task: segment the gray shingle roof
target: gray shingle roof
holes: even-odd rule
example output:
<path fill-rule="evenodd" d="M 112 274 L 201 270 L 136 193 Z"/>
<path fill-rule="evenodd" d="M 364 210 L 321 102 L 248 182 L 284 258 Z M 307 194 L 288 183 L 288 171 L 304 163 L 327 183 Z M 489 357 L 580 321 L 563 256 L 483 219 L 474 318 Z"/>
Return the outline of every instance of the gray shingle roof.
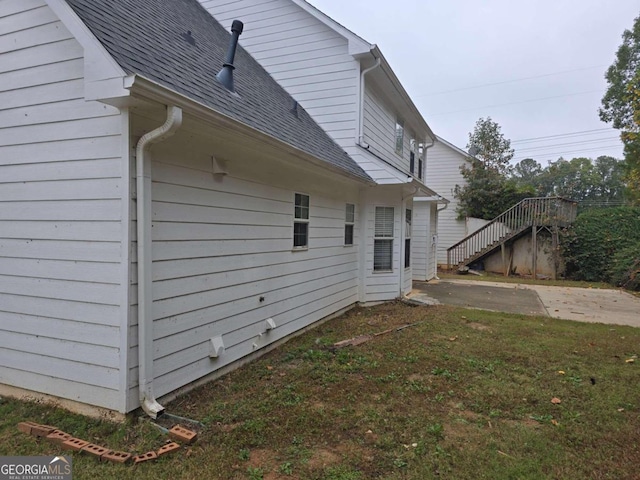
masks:
<path fill-rule="evenodd" d="M 290 112 L 294 99 L 239 45 L 236 53 L 234 78 L 237 96 L 229 92 L 214 77 L 222 66 L 231 35 L 195 0 L 66 0 L 71 7 L 123 69 L 128 73 L 141 75 L 204 105 L 273 137 L 362 179 L 371 181 L 370 177 L 345 153 L 299 105 L 297 117 Z M 183 37 L 189 30 L 195 42 L 195 47 Z"/>

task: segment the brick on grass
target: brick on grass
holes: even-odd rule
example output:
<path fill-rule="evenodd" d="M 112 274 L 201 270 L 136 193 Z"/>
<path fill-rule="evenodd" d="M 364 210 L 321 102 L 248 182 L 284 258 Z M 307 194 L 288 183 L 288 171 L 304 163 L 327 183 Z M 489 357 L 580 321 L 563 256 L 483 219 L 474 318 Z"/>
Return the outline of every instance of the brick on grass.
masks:
<path fill-rule="evenodd" d="M 189 444 L 195 441 L 197 437 L 197 433 L 187 429 L 179 425 L 176 425 L 169 430 L 169 436 L 177 441 Z"/>
<path fill-rule="evenodd" d="M 92 455 L 99 457 L 109 452 L 109 449 L 106 448 L 95 444 L 88 444 L 81 449 L 81 452 L 85 452 Z"/>
<path fill-rule="evenodd" d="M 89 445 L 90 442 L 85 441 L 77 438 L 71 438 L 60 445 L 64 449 L 72 450 L 77 451 L 81 451 L 85 446 Z"/>
<path fill-rule="evenodd" d="M 37 423 L 29 421 L 24 421 L 26 422 L 22 422 L 18 423 L 17 427 L 19 431 L 24 432 L 22 433 L 30 434 L 33 427 L 38 425 Z"/>
<path fill-rule="evenodd" d="M 157 455 L 160 456 L 175 452 L 181 448 L 181 447 L 178 443 L 174 442 L 169 442 L 163 446 L 157 451 Z"/>
<path fill-rule="evenodd" d="M 54 431 L 57 430 L 57 427 L 53 426 L 36 424 L 32 426 L 30 434 L 37 437 L 45 437 Z"/>
<path fill-rule="evenodd" d="M 133 458 L 134 464 L 138 464 L 144 462 L 157 459 L 158 457 L 155 451 L 151 451 L 146 453 L 134 456 Z"/>
<path fill-rule="evenodd" d="M 61 444 L 66 441 L 72 438 L 72 436 L 71 435 L 60 430 L 55 430 L 45 437 L 47 441 L 49 441 L 56 444 Z"/>
<path fill-rule="evenodd" d="M 102 455 L 100 458 L 101 461 L 108 461 L 116 463 L 120 463 L 122 464 L 126 463 L 131 459 L 132 455 L 127 452 L 111 451 Z"/>

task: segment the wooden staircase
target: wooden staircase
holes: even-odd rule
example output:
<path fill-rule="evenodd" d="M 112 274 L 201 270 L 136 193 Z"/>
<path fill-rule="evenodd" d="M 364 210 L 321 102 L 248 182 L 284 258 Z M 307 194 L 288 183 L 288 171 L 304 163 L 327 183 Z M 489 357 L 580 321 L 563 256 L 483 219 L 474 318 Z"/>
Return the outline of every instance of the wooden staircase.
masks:
<path fill-rule="evenodd" d="M 513 241 L 531 231 L 535 234 L 541 226 L 547 228 L 554 234 L 554 241 L 557 241 L 557 235 L 558 229 L 569 225 L 575 220 L 577 211 L 577 203 L 560 197 L 541 197 L 537 198 L 526 198 L 498 216 L 483 227 L 477 230 L 447 249 L 447 261 L 449 269 L 466 266 L 490 254 L 508 242 Z M 535 252 L 534 254 L 533 264 L 535 272 Z"/>

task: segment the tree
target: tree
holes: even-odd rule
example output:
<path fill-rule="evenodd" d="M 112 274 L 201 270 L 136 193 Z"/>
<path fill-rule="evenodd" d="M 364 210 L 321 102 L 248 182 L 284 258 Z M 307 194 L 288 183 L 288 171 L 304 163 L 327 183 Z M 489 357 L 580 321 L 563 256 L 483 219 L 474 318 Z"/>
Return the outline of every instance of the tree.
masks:
<path fill-rule="evenodd" d="M 514 152 L 510 145 L 510 141 L 504 137 L 498 124 L 489 117 L 479 119 L 476 123 L 473 132 L 469 134 L 469 141 L 467 148 L 474 158 L 470 166 L 463 165 L 460 170 L 466 182 L 465 186 L 455 185 L 454 196 L 459 201 L 457 211 L 459 218 L 474 217 L 490 220 L 509 208 L 527 195 L 518 190 L 516 182 L 507 178 L 511 170 L 509 162 L 513 157 Z"/>
<path fill-rule="evenodd" d="M 537 181 L 540 196 L 560 196 L 581 202 L 585 205 L 603 206 L 609 204 L 620 204 L 624 197 L 625 186 L 622 179 L 623 173 L 623 162 L 608 156 L 600 156 L 593 162 L 590 158 L 578 157 L 568 161 L 562 158 L 555 162 L 551 162 L 540 174 Z"/>
<path fill-rule="evenodd" d="M 605 77 L 608 83 L 608 88 L 602 100 L 602 107 L 598 110 L 601 120 L 608 123 L 612 123 L 613 127 L 621 131 L 621 138 L 625 146 L 626 178 L 631 191 L 636 201 L 640 203 L 640 16 L 635 19 L 632 30 L 625 30 L 622 36 L 623 41 L 616 54 L 616 59 L 606 72 Z"/>
<path fill-rule="evenodd" d="M 512 173 L 512 177 L 515 181 L 519 189 L 530 192 L 532 196 L 539 194 L 539 182 L 540 176 L 543 172 L 541 164 L 531 158 L 526 158 L 517 163 L 513 168 Z"/>
<path fill-rule="evenodd" d="M 481 118 L 476 122 L 473 133 L 469 133 L 469 140 L 467 147 L 474 157 L 481 161 L 486 168 L 492 170 L 501 175 L 505 176 L 511 171 L 510 162 L 514 155 L 514 151 L 510 145 L 510 140 L 506 139 L 501 132 L 501 128 L 497 122 L 492 121 L 491 117 Z"/>

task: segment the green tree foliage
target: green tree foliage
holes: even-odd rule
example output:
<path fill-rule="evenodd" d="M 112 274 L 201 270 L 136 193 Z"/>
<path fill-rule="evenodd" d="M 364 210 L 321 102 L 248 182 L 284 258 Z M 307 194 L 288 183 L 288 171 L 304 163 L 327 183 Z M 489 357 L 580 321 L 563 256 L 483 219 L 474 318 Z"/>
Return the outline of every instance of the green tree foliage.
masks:
<path fill-rule="evenodd" d="M 510 145 L 510 141 L 504 137 L 498 124 L 487 117 L 481 118 L 476 122 L 473 132 L 469 134 L 469 141 L 467 148 L 475 158 L 470 165 L 461 166 L 461 172 L 466 182 L 465 186 L 455 185 L 454 196 L 459 202 L 457 211 L 459 218 L 470 217 L 475 217 L 489 220 L 494 218 L 528 195 L 519 190 L 516 182 L 507 177 L 511 170 L 509 162 L 513 158 L 514 152 Z"/>
<path fill-rule="evenodd" d="M 602 100 L 602 106 L 599 111 L 600 118 L 605 122 L 612 123 L 613 127 L 621 131 L 621 138 L 625 146 L 626 178 L 632 197 L 640 204 L 640 16 L 635 19 L 632 30 L 625 30 L 622 36 L 623 41 L 616 54 L 616 59 L 606 72 L 605 77 L 608 83 L 608 88 Z"/>
<path fill-rule="evenodd" d="M 609 156 L 602 156 L 593 161 L 589 158 L 579 157 L 568 161 L 561 158 L 557 162 L 552 162 L 543 169 L 535 160 L 526 159 L 517 164 L 514 168 L 512 176 L 521 190 L 529 189 L 535 196 L 560 196 L 581 202 L 585 205 L 618 205 L 622 203 L 625 197 L 624 162 Z"/>
<path fill-rule="evenodd" d="M 631 276 L 635 265 L 639 262 L 640 258 L 634 258 L 632 252 L 637 252 L 640 241 L 640 207 L 617 207 L 613 208 L 587 210 L 578 216 L 573 225 L 565 232 L 563 242 L 563 254 L 566 264 L 566 273 L 568 277 L 578 280 L 612 282 L 614 278 L 619 281 L 627 274 Z"/>

